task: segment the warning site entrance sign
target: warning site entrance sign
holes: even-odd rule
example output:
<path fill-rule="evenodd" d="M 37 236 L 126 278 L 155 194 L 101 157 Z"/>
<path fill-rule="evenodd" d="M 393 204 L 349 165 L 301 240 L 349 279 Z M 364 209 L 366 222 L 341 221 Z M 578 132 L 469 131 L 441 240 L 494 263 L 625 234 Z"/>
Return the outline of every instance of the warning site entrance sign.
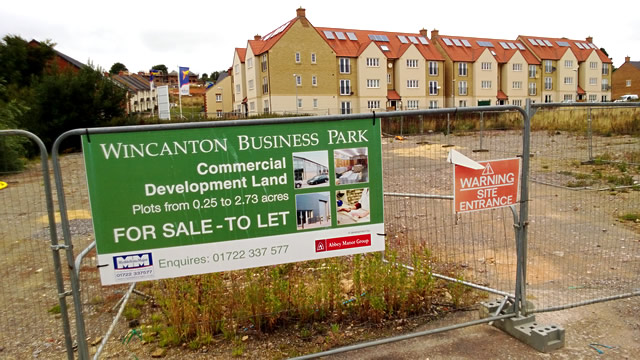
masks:
<path fill-rule="evenodd" d="M 516 204 L 519 200 L 520 158 L 513 159 L 508 159 L 484 161 L 477 162 L 485 167 L 477 170 L 459 165 L 455 165 L 454 170 L 454 194 L 455 212 L 467 212 L 508 206 Z"/>

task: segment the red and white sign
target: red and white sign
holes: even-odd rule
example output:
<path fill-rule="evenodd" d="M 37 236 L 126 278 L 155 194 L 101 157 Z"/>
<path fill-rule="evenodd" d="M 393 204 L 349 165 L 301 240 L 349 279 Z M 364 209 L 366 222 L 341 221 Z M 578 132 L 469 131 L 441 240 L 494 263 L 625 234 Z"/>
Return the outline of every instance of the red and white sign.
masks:
<path fill-rule="evenodd" d="M 455 212 L 467 212 L 495 208 L 504 207 L 516 204 L 519 200 L 520 158 L 513 159 L 508 159 L 484 161 L 477 162 L 485 168 L 477 170 L 458 165 L 454 166 L 454 194 Z"/>
<path fill-rule="evenodd" d="M 371 240 L 371 234 L 364 234 L 360 235 L 336 238 L 330 239 L 315 240 L 316 252 L 330 251 L 345 249 L 361 247 L 370 246 L 372 245 Z"/>

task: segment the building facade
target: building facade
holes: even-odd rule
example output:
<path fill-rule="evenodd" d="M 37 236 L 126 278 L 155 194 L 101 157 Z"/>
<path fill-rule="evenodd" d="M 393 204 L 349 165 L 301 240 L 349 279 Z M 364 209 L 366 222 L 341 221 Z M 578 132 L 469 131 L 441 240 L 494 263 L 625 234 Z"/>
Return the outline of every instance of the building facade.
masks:
<path fill-rule="evenodd" d="M 233 84 L 231 75 L 233 70 L 231 67 L 228 71 L 220 73 L 216 83 L 211 86 L 206 90 L 204 95 L 205 111 L 207 118 L 222 118 L 233 112 L 234 99 Z"/>
<path fill-rule="evenodd" d="M 624 63 L 612 73 L 612 100 L 618 99 L 624 95 L 640 95 L 640 61 L 631 61 L 630 57 L 627 56 Z"/>
<path fill-rule="evenodd" d="M 525 105 L 527 98 L 534 102 L 594 101 L 611 101 L 611 60 L 587 37 L 586 41 L 520 36 L 516 40 L 488 39 L 441 35 L 434 29 L 429 40 L 427 30 L 411 33 L 319 27 L 313 26 L 307 18 L 305 9 L 298 8 L 295 17 L 263 36 L 257 35 L 243 48 L 235 48 L 232 68 L 233 110 L 245 116 L 272 113 L 343 114 L 366 112 L 488 105 Z"/>

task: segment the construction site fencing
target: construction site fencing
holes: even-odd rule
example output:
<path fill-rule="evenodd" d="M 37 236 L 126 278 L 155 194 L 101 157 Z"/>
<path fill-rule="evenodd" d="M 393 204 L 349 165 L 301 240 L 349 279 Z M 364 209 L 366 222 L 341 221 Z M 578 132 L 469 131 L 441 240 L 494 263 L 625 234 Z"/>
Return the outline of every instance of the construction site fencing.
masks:
<path fill-rule="evenodd" d="M 124 338 L 132 324 L 119 320 L 128 301 L 135 297 L 147 297 L 144 286 L 129 284 L 102 287 L 100 282 L 84 164 L 82 154 L 60 154 L 62 141 L 81 135 L 211 127 L 376 118 L 381 120 L 386 243 L 384 260 L 412 270 L 412 255 L 429 253 L 433 275 L 455 285 L 467 286 L 480 290 L 477 301 L 499 297 L 510 304 L 510 312 L 483 319 L 445 325 L 440 328 L 366 344 L 361 347 L 488 322 L 527 313 L 553 310 L 639 294 L 640 242 L 638 235 L 638 184 L 640 174 L 639 107 L 633 104 L 528 104 L 526 110 L 515 106 L 500 106 L 231 121 L 221 121 L 71 130 L 57 139 L 51 152 L 64 245 L 57 246 L 53 205 L 47 206 L 48 169 L 29 164 L 26 171 L 0 174 L 0 179 L 10 185 L 0 192 L 2 211 L 3 280 L 2 340 L 8 352 L 24 346 L 29 338 L 33 355 L 44 345 L 41 325 L 38 334 L 17 333 L 13 328 L 21 311 L 43 312 L 60 304 L 61 318 L 42 312 L 42 321 L 51 323 L 51 339 L 60 339 L 59 328 L 64 328 L 67 354 L 72 359 L 71 338 L 75 339 L 79 359 L 98 358 L 107 346 L 122 346 L 108 335 Z M 453 149 L 476 161 L 521 158 L 520 202 L 515 206 L 456 214 L 453 201 L 453 166 L 446 158 Z M 54 277 L 58 251 L 65 251 L 68 272 L 61 271 L 71 290 Z M 73 298 L 76 322 L 65 320 L 67 296 Z M 10 308 L 26 298 L 34 308 Z M 25 193 L 15 193 L 14 183 L 29 184 Z M 20 294 L 16 288 L 25 288 L 28 293 Z M 20 331 L 35 331 L 24 325 Z M 525 298 L 534 307 L 525 306 Z M 16 131 L 1 134 L 17 135 Z"/>
<path fill-rule="evenodd" d="M 69 359 L 73 359 L 73 348 L 64 283 L 69 276 L 62 264 L 58 241 L 54 216 L 60 217 L 54 210 L 47 152 L 42 142 L 33 134 L 23 130 L 0 130 L 0 358 L 10 359 L 37 358 L 41 354 L 59 354 L 58 359 L 66 352 Z M 39 155 L 36 161 L 27 161 L 14 151 L 16 143 L 32 143 Z"/>
<path fill-rule="evenodd" d="M 538 311 L 549 311 L 640 294 L 640 192 L 640 103 L 607 103 L 599 104 L 577 103 L 573 104 L 533 104 L 530 111 L 532 132 L 531 139 L 530 205 L 529 212 L 527 262 L 527 294 Z"/>

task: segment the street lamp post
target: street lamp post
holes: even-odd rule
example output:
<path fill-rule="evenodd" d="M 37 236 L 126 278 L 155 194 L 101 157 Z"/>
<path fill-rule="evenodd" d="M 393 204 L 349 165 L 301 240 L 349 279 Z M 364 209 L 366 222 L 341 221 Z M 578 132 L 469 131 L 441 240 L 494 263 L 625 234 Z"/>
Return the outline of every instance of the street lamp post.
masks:
<path fill-rule="evenodd" d="M 298 75 L 294 73 L 293 75 L 294 79 L 295 94 L 295 102 L 296 114 L 297 114 L 299 110 L 298 105 L 298 91 L 297 86 L 298 88 L 297 77 Z"/>

